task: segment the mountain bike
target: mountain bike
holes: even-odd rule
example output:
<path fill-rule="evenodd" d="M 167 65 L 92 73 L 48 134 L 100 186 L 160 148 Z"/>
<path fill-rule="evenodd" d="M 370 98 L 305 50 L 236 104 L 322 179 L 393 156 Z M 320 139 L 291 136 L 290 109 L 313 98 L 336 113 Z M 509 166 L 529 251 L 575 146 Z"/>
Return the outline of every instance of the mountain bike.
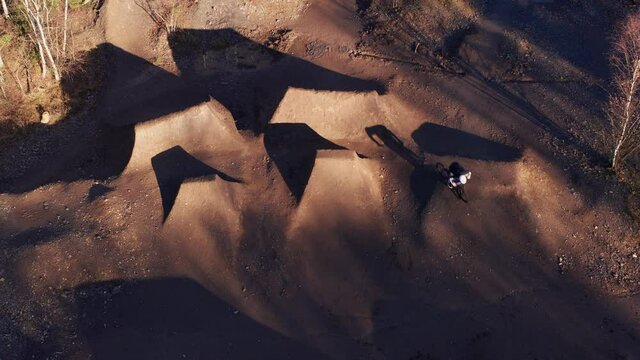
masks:
<path fill-rule="evenodd" d="M 436 171 L 441 177 L 444 184 L 448 186 L 456 197 L 466 203 L 468 202 L 464 188 L 464 185 L 459 185 L 455 187 L 449 187 L 448 184 L 449 179 L 452 175 L 448 168 L 441 163 L 438 163 L 434 166 L 436 167 Z"/>

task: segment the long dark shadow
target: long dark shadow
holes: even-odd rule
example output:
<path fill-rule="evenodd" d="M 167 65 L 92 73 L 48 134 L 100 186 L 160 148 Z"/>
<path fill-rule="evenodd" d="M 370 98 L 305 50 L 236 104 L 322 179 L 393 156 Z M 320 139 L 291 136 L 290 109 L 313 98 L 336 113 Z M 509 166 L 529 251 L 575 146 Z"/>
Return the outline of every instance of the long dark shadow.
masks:
<path fill-rule="evenodd" d="M 523 154 L 519 149 L 490 140 L 481 137 L 464 131 L 436 124 L 425 122 L 417 129 L 412 134 L 412 138 L 424 152 L 440 156 L 453 156 L 479 160 L 509 162 L 518 160 Z"/>
<path fill-rule="evenodd" d="M 374 80 L 364 80 L 341 74 L 316 65 L 307 61 L 276 50 L 250 40 L 232 29 L 209 30 L 179 29 L 171 34 L 169 40 L 174 59 L 190 89 L 206 94 L 221 102 L 233 115 L 238 129 L 251 131 L 256 134 L 263 132 L 288 89 L 297 88 L 330 91 L 343 91 L 355 92 L 376 91 L 382 94 L 387 90 L 382 83 Z"/>
<path fill-rule="evenodd" d="M 45 185 L 58 182 L 68 183 L 84 179 L 105 180 L 120 175 L 128 163 L 132 153 L 135 140 L 134 126 L 116 127 L 103 123 L 91 114 L 85 117 L 63 120 L 61 124 L 50 126 L 39 124 L 31 125 L 24 131 L 27 135 L 16 144 L 0 153 L 0 193 L 24 193 Z"/>
<path fill-rule="evenodd" d="M 9 238 L 6 244 L 14 248 L 21 248 L 29 246 L 34 246 L 52 241 L 61 236 L 71 232 L 68 227 L 60 225 L 54 226 L 49 226 L 37 227 L 29 229 Z"/>
<path fill-rule="evenodd" d="M 210 358 L 239 359 L 327 359 L 324 355 L 311 348 L 262 325 L 249 317 L 235 310 L 232 306 L 220 299 L 196 282 L 187 278 L 159 278 L 161 279 L 131 281 L 119 280 L 85 284 L 74 289 L 73 293 L 79 317 L 79 328 L 87 339 L 95 359 L 206 359 Z"/>
<path fill-rule="evenodd" d="M 594 11 L 590 3 L 572 4 L 561 1 L 532 1 L 524 2 L 502 1 L 489 2 L 486 11 L 491 21 L 519 31 L 533 43 L 541 47 L 541 51 L 552 53 L 558 53 L 563 59 L 584 71 L 604 79 L 609 76 L 607 53 L 609 49 L 609 38 L 602 33 L 602 29 L 610 29 L 614 27 L 616 18 L 622 15 L 615 10 L 614 1 L 609 5 L 605 2 L 601 2 L 597 6 L 606 13 L 596 16 L 583 16 L 585 11 Z M 558 13 L 563 13 L 563 21 L 558 21 L 556 17 Z"/>
<path fill-rule="evenodd" d="M 306 124 L 298 123 L 278 123 L 267 126 L 264 137 L 264 145 L 267 153 L 274 162 L 289 189 L 298 202 L 301 200 L 312 172 L 315 162 L 318 150 L 345 150 L 347 149 L 330 141 L 322 137 Z"/>
<path fill-rule="evenodd" d="M 417 167 L 423 165 L 424 159 L 416 154 L 405 146 L 403 142 L 391 131 L 385 125 L 375 125 L 370 127 L 365 128 L 365 131 L 369 137 L 376 145 L 380 146 L 384 145 L 414 166 Z"/>
<path fill-rule="evenodd" d="M 518 116 L 530 122 L 550 135 L 550 136 L 563 142 L 574 146 L 589 157 L 591 162 L 595 164 L 601 165 L 606 163 L 606 157 L 592 146 L 573 134 L 541 111 L 522 95 L 510 90 L 505 82 L 488 78 L 484 75 L 473 65 L 462 59 L 458 58 L 458 63 L 465 71 L 467 75 L 462 80 L 464 83 L 500 105 L 508 109 Z M 598 106 L 593 106 L 593 104 L 584 104 L 595 111 L 599 111 Z M 547 82 L 548 86 L 560 85 L 560 83 L 552 83 Z"/>
<path fill-rule="evenodd" d="M 216 176 L 228 182 L 241 183 L 242 181 L 213 168 L 197 159 L 191 155 L 178 145 L 154 156 L 151 160 L 152 166 L 155 173 L 161 194 L 163 209 L 163 223 L 167 219 L 173 207 L 181 185 L 185 182 L 199 180 L 214 180 Z"/>
<path fill-rule="evenodd" d="M 414 198 L 416 210 L 416 214 L 419 219 L 434 193 L 438 180 L 438 174 L 434 171 L 434 167 L 425 163 L 425 159 L 408 148 L 405 145 L 401 139 L 385 126 L 380 124 L 365 128 L 365 131 L 371 140 L 378 146 L 385 146 L 413 166 L 414 170 L 412 172 L 409 185 Z"/>
<path fill-rule="evenodd" d="M 469 85 L 501 105 L 546 131 L 551 135 L 561 140 L 576 142 L 575 137 L 541 112 L 528 101 L 510 91 L 499 83 L 485 77 L 470 64 L 460 60 L 460 64 L 465 70 L 468 75 L 462 80 Z"/>
<path fill-rule="evenodd" d="M 8 360 L 37 359 L 46 359 L 53 353 L 60 353 L 58 347 L 54 344 L 44 344 L 28 335 L 24 333 L 23 328 L 17 323 L 15 319 L 12 319 L 4 313 L 0 313 L 0 335 L 2 338 L 2 346 L 0 346 L 0 358 Z"/>
<path fill-rule="evenodd" d="M 71 182 L 83 179 L 105 180 L 120 175 L 130 159 L 135 139 L 134 125 L 183 110 L 213 98 L 229 109 L 233 116 L 238 129 L 251 131 L 256 134 L 262 133 L 289 87 L 318 90 L 359 92 L 364 91 L 386 92 L 385 86 L 378 81 L 360 79 L 332 71 L 250 40 L 231 29 L 211 30 L 178 29 L 169 38 L 174 59 L 180 70 L 179 76 L 109 43 L 101 44 L 90 52 L 88 67 L 107 63 L 105 86 L 97 95 L 99 99 L 88 114 L 62 120 L 54 126 L 33 125 L 25 132 L 29 135 L 21 141 L 25 144 L 45 144 L 38 147 L 30 147 L 28 158 L 21 147 L 15 146 L 0 155 L 0 193 L 23 193 L 53 182 Z M 75 75 L 71 74 L 60 82 L 63 90 L 69 97 L 89 96 L 77 93 Z"/>

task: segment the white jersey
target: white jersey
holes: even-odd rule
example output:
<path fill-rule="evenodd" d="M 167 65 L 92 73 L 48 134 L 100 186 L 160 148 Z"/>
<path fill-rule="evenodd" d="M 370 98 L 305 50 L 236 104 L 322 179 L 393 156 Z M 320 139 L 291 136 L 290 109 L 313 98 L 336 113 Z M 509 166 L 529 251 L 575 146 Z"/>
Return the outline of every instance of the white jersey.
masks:
<path fill-rule="evenodd" d="M 449 185 L 453 187 L 455 187 L 466 184 L 468 180 L 471 176 L 470 172 L 467 173 L 459 176 L 456 176 L 450 177 L 449 181 Z"/>

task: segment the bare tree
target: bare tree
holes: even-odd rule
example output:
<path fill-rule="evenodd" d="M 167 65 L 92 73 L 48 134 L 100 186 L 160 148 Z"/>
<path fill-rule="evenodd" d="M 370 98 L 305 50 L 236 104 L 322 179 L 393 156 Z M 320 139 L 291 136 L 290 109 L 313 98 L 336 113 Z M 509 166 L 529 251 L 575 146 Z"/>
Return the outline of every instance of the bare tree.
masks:
<path fill-rule="evenodd" d="M 38 48 L 41 62 L 43 77 L 47 75 L 47 67 L 51 68 L 57 82 L 60 80 L 60 74 L 55 60 L 51 50 L 51 37 L 48 26 L 49 22 L 49 10 L 46 0 L 22 0 L 24 13 L 32 31 L 32 40 Z"/>
<path fill-rule="evenodd" d="M 67 33 L 68 27 L 67 29 L 68 22 L 68 18 L 69 0 L 65 0 L 64 11 L 64 24 L 63 37 L 62 52 L 64 57 L 66 54 L 67 37 Z"/>
<path fill-rule="evenodd" d="M 151 18 L 154 23 L 168 34 L 172 33 L 176 29 L 177 25 L 176 13 L 178 6 L 178 2 L 174 0 L 168 5 L 161 1 L 145 0 L 135 0 L 135 4 L 139 7 Z"/>
<path fill-rule="evenodd" d="M 6 0 L 0 0 L 2 7 L 3 12 L 3 16 L 7 19 L 9 19 L 10 15 L 9 14 L 8 8 Z"/>
<path fill-rule="evenodd" d="M 5 66 L 2 58 L 2 54 L 0 52 L 0 90 L 4 98 L 5 97 L 6 98 L 7 97 L 5 89 L 5 82 L 4 75 L 3 71 Z"/>
<path fill-rule="evenodd" d="M 612 169 L 617 169 L 623 161 L 640 147 L 640 11 L 628 17 L 617 33 L 611 57 L 611 62 L 613 69 L 613 89 L 610 95 L 608 113 L 613 132 L 613 142 Z"/>
<path fill-rule="evenodd" d="M 4 98 L 7 98 L 6 89 L 6 83 L 4 73 L 8 67 L 5 63 L 3 59 L 2 53 L 4 49 L 11 41 L 11 37 L 7 37 L 4 34 L 0 33 L 0 90 Z"/>

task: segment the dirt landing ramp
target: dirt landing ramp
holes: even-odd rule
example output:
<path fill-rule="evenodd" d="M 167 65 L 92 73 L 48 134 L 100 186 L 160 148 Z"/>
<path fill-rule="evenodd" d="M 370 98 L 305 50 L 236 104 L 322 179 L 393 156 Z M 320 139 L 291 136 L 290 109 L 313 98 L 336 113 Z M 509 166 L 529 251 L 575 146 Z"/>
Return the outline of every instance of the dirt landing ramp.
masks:
<path fill-rule="evenodd" d="M 221 105 L 213 100 L 193 107 L 185 111 L 174 114 L 152 121 L 136 125 L 135 130 L 135 143 L 131 158 L 127 166 L 128 171 L 150 167 L 150 159 L 154 156 L 175 146 L 180 146 L 187 152 L 195 156 L 218 151 L 225 152 L 236 151 L 243 148 L 244 140 L 235 128 L 231 114 Z"/>
<path fill-rule="evenodd" d="M 373 268 L 374 256 L 364 255 L 383 252 L 386 247 L 386 233 L 390 226 L 384 215 L 384 211 L 379 178 L 375 170 L 375 162 L 359 158 L 353 151 L 320 151 L 305 193 L 290 224 L 287 234 L 291 248 L 300 254 L 300 276 L 310 297 L 331 308 L 340 309 L 341 313 L 367 313 L 371 307 L 371 299 L 375 298 L 377 289 L 370 274 Z M 364 315 L 362 319 L 352 322 L 347 331 L 353 334 L 368 333 L 372 324 Z M 346 296 L 337 288 L 350 289 Z M 325 341 L 318 337 L 317 342 Z"/>
<path fill-rule="evenodd" d="M 353 218 L 369 226 L 372 220 L 371 216 L 382 217 L 383 213 L 381 186 L 372 161 L 360 158 L 355 152 L 344 150 L 318 150 L 315 164 L 304 195 L 297 211 L 296 220 L 307 219 L 307 215 L 316 218 L 318 213 L 331 212 L 340 209 L 357 211 L 370 216 Z M 295 220 L 290 229 L 294 229 L 298 224 Z"/>
<path fill-rule="evenodd" d="M 223 265 L 228 264 L 228 259 L 233 258 L 237 247 L 237 241 L 242 236 L 240 198 L 241 183 L 233 183 L 216 178 L 212 180 L 205 179 L 189 182 L 182 185 L 177 195 L 173 209 L 166 221 L 163 232 L 167 241 L 171 243 L 171 247 L 175 247 L 174 255 L 178 257 L 190 256 L 207 259 L 206 265 L 188 258 L 176 259 L 178 263 L 186 263 L 195 266 L 201 265 L 205 267 L 204 273 L 220 273 L 224 268 L 215 268 L 214 264 Z"/>

